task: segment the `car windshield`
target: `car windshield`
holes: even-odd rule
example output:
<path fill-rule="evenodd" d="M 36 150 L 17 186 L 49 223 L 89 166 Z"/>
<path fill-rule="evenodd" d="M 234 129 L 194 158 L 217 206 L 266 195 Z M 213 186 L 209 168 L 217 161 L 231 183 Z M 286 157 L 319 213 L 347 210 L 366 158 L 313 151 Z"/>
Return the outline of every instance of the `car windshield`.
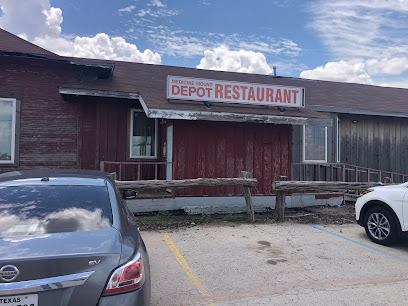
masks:
<path fill-rule="evenodd" d="M 0 187 L 0 236 L 11 236 L 33 234 L 84 231 L 100 229 L 110 227 L 112 223 L 112 212 L 107 188 L 104 186 L 9 186 L 5 187 Z"/>

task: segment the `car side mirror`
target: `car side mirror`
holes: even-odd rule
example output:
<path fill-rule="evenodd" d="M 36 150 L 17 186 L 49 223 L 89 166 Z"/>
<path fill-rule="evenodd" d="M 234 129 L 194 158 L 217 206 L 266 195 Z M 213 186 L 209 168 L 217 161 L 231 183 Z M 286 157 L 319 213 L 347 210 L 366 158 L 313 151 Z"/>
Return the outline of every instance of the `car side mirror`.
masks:
<path fill-rule="evenodd" d="M 135 191 L 131 190 L 124 190 L 122 196 L 123 198 L 128 199 L 132 199 L 136 198 L 137 193 Z"/>

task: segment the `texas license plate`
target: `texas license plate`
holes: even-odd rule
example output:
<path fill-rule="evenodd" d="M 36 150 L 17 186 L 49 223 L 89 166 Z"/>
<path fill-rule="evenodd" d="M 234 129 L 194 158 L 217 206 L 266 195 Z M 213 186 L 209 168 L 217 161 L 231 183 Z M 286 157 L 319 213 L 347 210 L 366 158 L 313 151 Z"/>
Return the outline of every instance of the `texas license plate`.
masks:
<path fill-rule="evenodd" d="M 29 294 L 27 295 L 19 295 L 3 297 L 0 297 L 0 306 L 38 306 L 38 294 Z"/>

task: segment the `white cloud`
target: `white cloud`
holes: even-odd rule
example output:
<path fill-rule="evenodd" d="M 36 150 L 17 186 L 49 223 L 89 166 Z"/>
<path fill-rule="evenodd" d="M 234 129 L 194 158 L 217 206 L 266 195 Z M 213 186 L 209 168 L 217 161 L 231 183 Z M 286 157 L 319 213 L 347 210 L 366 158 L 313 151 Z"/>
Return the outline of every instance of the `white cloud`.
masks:
<path fill-rule="evenodd" d="M 48 35 L 54 37 L 60 36 L 61 31 L 61 24 L 63 20 L 61 9 L 52 7 L 51 8 L 49 0 L 24 1 L 24 6 L 21 1 L 11 0 L 1 0 L 0 7 L 4 14 L 0 16 L 0 27 L 16 34 L 21 35 L 29 40 L 31 40 L 40 35 Z"/>
<path fill-rule="evenodd" d="M 366 61 L 367 70 L 371 74 L 376 75 L 380 74 L 393 75 L 399 75 L 403 73 L 408 70 L 408 57 L 398 57 L 394 58 L 388 59 L 387 58 L 379 60 L 377 59 L 370 59 Z"/>
<path fill-rule="evenodd" d="M 366 60 L 362 59 L 353 59 L 348 61 L 330 62 L 324 66 L 320 66 L 312 70 L 304 70 L 299 76 L 303 78 L 324 80 L 356 83 L 369 84 L 374 84 L 388 86 L 389 83 L 385 84 L 376 82 L 374 78 L 377 76 L 392 75 L 400 75 L 408 70 L 408 58 L 394 58 L 390 59 L 384 59 L 380 60 L 374 59 L 370 59 Z M 395 85 L 398 83 L 399 88 L 402 82 L 397 81 L 391 83 Z"/>
<path fill-rule="evenodd" d="M 164 9 L 168 6 L 159 1 L 160 0 L 153 0 L 146 4 L 146 8 L 141 9 L 135 14 L 139 17 L 146 17 L 143 19 L 138 19 L 138 23 L 143 24 L 146 22 L 151 24 L 152 20 L 148 20 L 145 18 L 150 17 L 154 19 L 166 18 L 178 15 L 182 12 L 178 10 L 176 10 Z"/>
<path fill-rule="evenodd" d="M 289 6 L 289 0 L 274 0 L 273 2 L 275 6 L 280 7 L 285 7 Z"/>
<path fill-rule="evenodd" d="M 333 81 L 344 82 L 358 83 L 367 84 L 374 84 L 370 76 L 366 71 L 364 63 L 356 61 L 341 61 L 339 62 L 329 62 L 324 66 L 320 66 L 312 70 L 307 70 L 303 71 L 300 75 L 301 78 L 313 79 Z"/>
<path fill-rule="evenodd" d="M 174 16 L 175 16 L 181 13 L 177 10 L 164 10 L 166 9 L 153 10 L 149 8 L 145 9 L 141 9 L 137 14 L 137 16 L 142 17 L 146 16 L 150 16 L 154 18 L 162 18 Z"/>
<path fill-rule="evenodd" d="M 137 46 L 127 42 L 122 37 L 111 37 L 104 33 L 100 33 L 92 37 L 80 37 L 78 36 L 73 39 L 69 39 L 61 35 L 62 11 L 58 8 L 51 7 L 49 0 L 35 0 L 25 1 L 23 6 L 20 1 L 10 0 L 1 0 L 1 9 L 4 13 L 0 17 L 0 27 L 55 53 L 65 56 L 94 58 L 116 60 L 141 62 L 155 64 L 161 64 L 161 58 L 159 53 L 155 53 L 148 49 L 142 52 L 138 50 Z"/>
<path fill-rule="evenodd" d="M 127 12 L 128 13 L 132 11 L 137 7 L 133 5 L 131 5 L 129 6 L 118 10 L 119 13 L 123 13 Z"/>
<path fill-rule="evenodd" d="M 317 0 L 310 7 L 313 19 L 310 25 L 318 34 L 324 43 L 334 55 L 343 59 L 348 59 L 357 57 L 378 59 L 404 56 L 408 56 L 408 36 L 400 34 L 408 32 L 408 1 L 404 0 L 361 0 L 357 1 L 353 0 Z"/>
<path fill-rule="evenodd" d="M 292 41 L 288 39 L 283 39 L 279 41 L 273 41 L 265 37 L 253 37 L 249 38 L 247 42 L 242 41 L 238 36 L 236 40 L 240 48 L 247 49 L 264 53 L 276 55 L 283 55 L 293 57 L 299 56 L 302 50 L 297 44 Z M 230 41 L 232 46 L 235 42 Z"/>
<path fill-rule="evenodd" d="M 178 30 L 174 30 L 171 28 L 163 25 L 149 24 L 147 20 L 138 20 L 137 26 L 132 29 L 136 36 L 143 36 L 153 44 L 158 52 L 172 56 L 188 58 L 189 57 L 202 56 L 205 50 L 212 50 L 221 46 L 226 46 L 231 50 L 249 50 L 262 53 L 268 55 L 293 58 L 298 56 L 302 53 L 302 49 L 294 42 L 288 39 L 275 40 L 270 37 L 264 36 L 250 36 L 238 34 L 232 34 L 228 35 L 221 33 L 211 33 L 190 31 Z"/>
<path fill-rule="evenodd" d="M 202 69 L 216 70 L 238 72 L 248 73 L 269 74 L 273 71 L 268 64 L 265 57 L 262 53 L 242 50 L 236 51 L 230 51 L 225 45 L 211 50 L 207 50 L 204 52 L 204 56 L 201 60 L 197 68 Z"/>
<path fill-rule="evenodd" d="M 163 7 L 164 7 L 168 6 L 164 4 L 159 0 L 153 0 L 148 4 L 146 5 L 150 6 Z"/>
<path fill-rule="evenodd" d="M 385 83 L 381 83 L 377 84 L 378 86 L 389 87 L 404 88 L 408 88 L 408 84 L 405 79 L 400 81 L 388 81 Z"/>
<path fill-rule="evenodd" d="M 389 85 L 401 87 L 403 75 L 408 71 L 408 36 L 403 34 L 408 32 L 408 0 L 402 0 L 335 0 L 315 0 L 309 8 L 313 18 L 310 27 L 315 30 L 336 60 L 311 70 L 305 70 L 301 73 L 301 77 L 315 79 L 382 85 Z"/>
<path fill-rule="evenodd" d="M 64 56 L 105 59 L 108 60 L 110 59 L 122 61 L 139 62 L 155 64 L 161 64 L 161 58 L 159 54 L 147 49 L 143 52 L 142 52 L 137 49 L 136 45 L 128 43 L 121 37 L 111 37 L 104 33 L 100 33 L 92 37 L 76 37 L 73 42 L 63 38 L 54 38 L 47 36 L 39 37 L 35 38 L 34 43 L 45 48 L 48 46 L 52 45 L 51 51 Z"/>

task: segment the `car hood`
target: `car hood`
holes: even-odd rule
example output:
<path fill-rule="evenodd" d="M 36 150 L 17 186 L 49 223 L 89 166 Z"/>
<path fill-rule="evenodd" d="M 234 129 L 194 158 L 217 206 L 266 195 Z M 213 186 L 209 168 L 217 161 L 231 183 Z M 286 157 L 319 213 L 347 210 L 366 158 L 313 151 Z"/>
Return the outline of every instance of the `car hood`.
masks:
<path fill-rule="evenodd" d="M 384 186 L 371 187 L 367 189 L 374 190 L 380 190 L 385 188 L 386 189 L 404 188 L 406 188 L 407 187 L 407 183 L 403 183 L 405 184 L 388 185 Z"/>

